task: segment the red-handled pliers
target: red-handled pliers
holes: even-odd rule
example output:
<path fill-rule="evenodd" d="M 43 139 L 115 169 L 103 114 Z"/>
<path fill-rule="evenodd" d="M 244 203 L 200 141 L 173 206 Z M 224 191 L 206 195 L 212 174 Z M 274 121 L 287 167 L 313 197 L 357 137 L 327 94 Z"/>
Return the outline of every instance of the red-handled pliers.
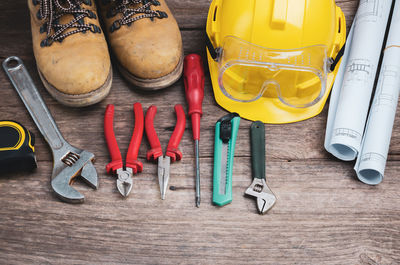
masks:
<path fill-rule="evenodd" d="M 165 156 L 163 156 L 163 153 L 159 139 L 155 130 L 153 121 L 157 111 L 157 107 L 153 105 L 149 108 L 146 114 L 145 121 L 145 128 L 147 137 L 150 144 L 151 148 L 147 153 L 147 161 L 158 161 L 158 178 L 160 187 L 161 197 L 164 201 L 170 173 L 170 163 L 176 161 L 181 160 L 182 154 L 178 147 L 182 137 L 185 129 L 186 119 L 184 111 L 182 105 L 178 104 L 174 106 L 177 118 L 177 122 L 174 130 L 168 144 Z"/>
<path fill-rule="evenodd" d="M 132 188 L 132 174 L 140 173 L 143 169 L 143 164 L 137 160 L 139 150 L 143 134 L 144 126 L 144 116 L 142 107 L 140 103 L 134 103 L 135 125 L 129 146 L 126 158 L 126 166 L 124 170 L 122 158 L 115 136 L 113 128 L 114 109 L 114 105 L 111 104 L 107 105 L 104 120 L 104 129 L 105 137 L 110 155 L 112 160 L 106 167 L 107 172 L 117 176 L 117 188 L 122 195 L 126 197 L 130 192 Z"/>

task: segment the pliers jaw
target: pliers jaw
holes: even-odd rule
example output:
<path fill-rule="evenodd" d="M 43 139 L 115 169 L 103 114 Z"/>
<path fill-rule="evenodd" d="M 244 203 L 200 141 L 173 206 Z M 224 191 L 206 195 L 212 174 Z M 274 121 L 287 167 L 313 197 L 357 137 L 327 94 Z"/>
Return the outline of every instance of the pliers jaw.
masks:
<path fill-rule="evenodd" d="M 168 156 L 165 157 L 161 156 L 159 157 L 158 158 L 158 176 L 159 184 L 161 195 L 161 199 L 164 200 L 165 198 L 166 190 L 167 190 L 170 173 L 170 168 L 171 158 Z"/>
<path fill-rule="evenodd" d="M 133 182 L 132 177 L 133 172 L 131 168 L 126 168 L 126 170 L 123 170 L 121 167 L 119 170 L 118 168 L 116 172 L 117 178 L 117 187 L 119 191 L 122 196 L 127 197 L 131 191 L 133 186 Z"/>
<path fill-rule="evenodd" d="M 268 187 L 265 181 L 265 179 L 254 178 L 252 183 L 250 186 L 245 192 L 246 195 L 251 196 L 257 198 L 257 204 L 258 212 L 261 214 L 265 214 L 268 210 L 272 208 L 276 201 L 276 197 Z"/>

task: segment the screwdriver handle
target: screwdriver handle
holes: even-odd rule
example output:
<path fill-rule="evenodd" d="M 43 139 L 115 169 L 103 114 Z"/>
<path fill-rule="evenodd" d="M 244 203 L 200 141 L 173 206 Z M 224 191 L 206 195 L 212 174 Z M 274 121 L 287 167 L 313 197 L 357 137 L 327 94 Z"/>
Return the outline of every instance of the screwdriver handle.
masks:
<path fill-rule="evenodd" d="M 252 172 L 253 178 L 262 179 L 266 180 L 265 173 L 265 128 L 264 124 L 260 121 L 254 121 L 251 126 L 251 152 L 252 168 Z"/>
<path fill-rule="evenodd" d="M 202 59 L 198 54 L 190 54 L 185 56 L 184 63 L 184 80 L 186 99 L 189 106 L 189 110 L 188 113 L 191 118 L 192 122 L 192 131 L 194 140 L 200 140 L 200 119 L 203 113 L 202 110 L 202 103 L 204 96 L 204 79 L 205 81 Z"/>

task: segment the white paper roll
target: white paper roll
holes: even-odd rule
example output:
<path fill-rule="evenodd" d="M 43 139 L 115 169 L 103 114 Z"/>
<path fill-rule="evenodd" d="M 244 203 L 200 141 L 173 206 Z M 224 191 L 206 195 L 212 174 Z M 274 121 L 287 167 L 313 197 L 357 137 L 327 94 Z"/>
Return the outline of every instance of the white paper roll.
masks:
<path fill-rule="evenodd" d="M 375 185 L 380 183 L 384 177 L 384 173 L 396 111 L 400 88 L 400 1 L 397 0 L 395 5 L 385 50 L 384 51 L 382 64 L 378 82 L 372 105 L 370 111 L 362 143 L 361 151 L 356 163 L 355 168 L 358 178 L 365 183 Z"/>
<path fill-rule="evenodd" d="M 360 0 L 359 6 L 352 29 L 353 31 L 350 45 L 346 45 L 348 57 L 343 59 L 340 69 L 343 76 L 337 75 L 332 94 L 336 96 L 336 100 L 331 100 L 328 116 L 332 116 L 335 118 L 329 118 L 327 128 L 325 143 L 325 149 L 340 159 L 347 161 L 354 160 L 357 156 L 360 149 L 368 111 L 379 61 L 385 33 L 387 27 L 389 14 L 392 4 L 392 0 Z M 343 80 L 341 86 L 335 84 L 339 81 Z"/>

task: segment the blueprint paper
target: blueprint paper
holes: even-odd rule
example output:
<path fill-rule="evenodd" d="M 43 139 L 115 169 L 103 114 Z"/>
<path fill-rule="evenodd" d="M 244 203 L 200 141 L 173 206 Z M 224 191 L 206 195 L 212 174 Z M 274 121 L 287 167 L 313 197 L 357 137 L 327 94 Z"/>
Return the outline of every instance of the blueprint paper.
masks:
<path fill-rule="evenodd" d="M 384 49 L 383 59 L 377 87 L 371 107 L 363 139 L 361 151 L 356 163 L 355 168 L 358 178 L 365 183 L 375 185 L 380 183 L 384 177 L 384 173 L 390 142 L 395 117 L 399 94 L 400 86 L 400 0 L 396 0 L 385 51 Z"/>
<path fill-rule="evenodd" d="M 353 25 L 353 34 L 351 44 L 345 47 L 350 49 L 346 64 L 342 63 L 343 71 L 342 69 L 343 76 L 337 75 L 334 88 L 333 95 L 337 97 L 336 101 L 331 101 L 328 116 L 332 115 L 335 117 L 330 119 L 327 128 L 329 128 L 326 133 L 330 137 L 326 137 L 327 142 L 325 144 L 327 151 L 331 153 L 338 158 L 346 161 L 350 161 L 356 158 L 361 147 L 361 143 L 366 121 L 375 79 L 377 68 L 379 61 L 392 2 L 392 0 L 360 0 L 358 8 Z M 335 84 L 337 82 L 342 80 L 341 86 Z"/>
<path fill-rule="evenodd" d="M 325 140 L 324 145 L 325 149 L 329 151 L 332 135 L 332 129 L 334 121 L 335 121 L 337 105 L 339 100 L 340 92 L 342 86 L 344 74 L 348 60 L 349 54 L 351 50 L 351 45 L 353 36 L 354 28 L 354 22 L 347 37 L 345 47 L 345 51 L 342 57 L 338 72 L 333 85 L 332 90 L 330 97 L 329 109 L 328 111 L 327 126 L 325 136 Z"/>

